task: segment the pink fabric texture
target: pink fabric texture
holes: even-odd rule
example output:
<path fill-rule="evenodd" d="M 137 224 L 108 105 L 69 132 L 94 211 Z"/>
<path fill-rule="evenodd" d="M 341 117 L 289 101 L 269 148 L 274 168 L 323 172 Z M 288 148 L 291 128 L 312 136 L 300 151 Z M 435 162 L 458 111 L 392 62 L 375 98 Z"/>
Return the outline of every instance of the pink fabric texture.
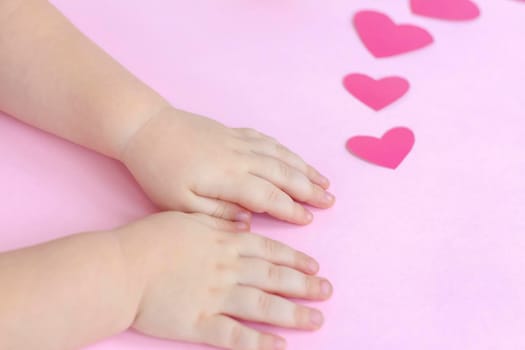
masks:
<path fill-rule="evenodd" d="M 326 326 L 317 333 L 276 330 L 289 340 L 289 349 L 417 350 L 514 350 L 525 348 L 525 105 L 524 91 L 525 73 L 525 4 L 521 1 L 478 0 L 482 15 L 476 20 L 462 22 L 438 21 L 412 14 L 408 1 L 289 0 L 285 1 L 223 0 L 156 0 L 150 1 L 56 0 L 52 1 L 89 36 L 178 107 L 218 119 L 233 127 L 253 127 L 272 135 L 304 157 L 330 177 L 338 202 L 332 210 L 316 211 L 314 224 L 300 228 L 263 217 L 256 217 L 253 230 L 302 249 L 319 259 L 323 273 L 336 285 L 333 300 L 317 305 L 325 312 Z M 0 189 L 1 199 L 0 250 L 12 249 L 80 231 L 111 228 L 155 211 L 126 170 L 116 162 L 0 115 Z M 373 9 L 386 14 L 397 23 L 412 23 L 430 32 L 436 41 L 424 49 L 379 60 L 370 55 L 350 23 L 356 12 Z M 349 154 L 344 145 L 352 135 L 379 135 L 396 126 L 407 126 L 416 134 L 416 146 L 395 171 L 367 163 Z M 411 82 L 411 92 L 379 114 L 348 94 L 340 80 L 351 71 L 378 77 L 400 75 Z M 204 347 L 153 339 L 129 332 L 88 347 L 92 350 L 184 350 Z"/>

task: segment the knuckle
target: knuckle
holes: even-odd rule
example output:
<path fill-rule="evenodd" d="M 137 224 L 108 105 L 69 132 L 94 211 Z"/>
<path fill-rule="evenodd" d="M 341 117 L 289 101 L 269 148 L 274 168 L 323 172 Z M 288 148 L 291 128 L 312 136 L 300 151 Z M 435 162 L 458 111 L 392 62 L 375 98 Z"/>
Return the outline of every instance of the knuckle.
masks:
<path fill-rule="evenodd" d="M 250 208 L 253 212 L 257 213 L 261 213 L 265 212 L 267 207 L 265 204 L 266 203 L 265 200 L 261 200 L 257 199 L 256 200 L 252 200 L 252 201 L 250 204 Z M 261 199 L 264 196 L 260 196 Z"/>
<path fill-rule="evenodd" d="M 290 178 L 292 174 L 292 170 L 291 169 L 288 165 L 283 162 L 278 162 L 278 172 L 280 176 L 286 179 L 288 179 Z"/>
<path fill-rule="evenodd" d="M 230 261 L 236 261 L 240 255 L 239 251 L 239 247 L 232 241 L 232 243 L 228 244 L 224 249 L 224 256 Z"/>
<path fill-rule="evenodd" d="M 221 237 L 216 240 L 216 242 L 220 247 L 222 257 L 227 261 L 232 262 L 236 262 L 240 255 L 240 247 L 241 245 L 237 237 Z"/>
<path fill-rule="evenodd" d="M 260 133 L 256 130 L 252 128 L 242 128 L 241 131 L 243 134 L 249 137 L 259 137 L 260 135 Z"/>
<path fill-rule="evenodd" d="M 308 190 L 308 194 L 310 198 L 318 199 L 322 199 L 324 195 L 325 191 L 321 190 L 318 186 L 313 184 L 310 181 L 309 183 Z"/>
<path fill-rule="evenodd" d="M 306 323 L 307 315 L 308 312 L 306 308 L 301 306 L 295 305 L 294 310 L 294 319 L 295 325 L 300 327 L 302 325 Z"/>
<path fill-rule="evenodd" d="M 271 299 L 269 295 L 264 293 L 260 293 L 257 300 L 257 306 L 259 311 L 263 317 L 267 317 L 270 313 L 271 305 Z"/>
<path fill-rule="evenodd" d="M 277 242 L 273 240 L 267 238 L 263 238 L 263 248 L 265 256 L 270 257 L 276 256 L 277 255 L 279 250 L 279 246 Z"/>
<path fill-rule="evenodd" d="M 213 215 L 214 217 L 219 218 L 224 218 L 226 214 L 227 210 L 227 208 L 225 204 L 223 203 L 219 203 L 221 204 L 217 204 L 214 210 Z M 218 220 L 215 220 L 215 224 L 218 226 L 219 223 Z"/>
<path fill-rule="evenodd" d="M 223 287 L 219 287 L 213 286 L 208 288 L 208 294 L 214 296 L 220 296 L 225 293 Z"/>
<path fill-rule="evenodd" d="M 297 187 L 295 195 L 295 198 L 300 201 L 304 202 L 308 202 L 311 198 L 316 198 L 314 186 L 307 180 L 307 178 L 301 176 L 299 180 L 297 182 Z"/>
<path fill-rule="evenodd" d="M 307 176 L 311 177 L 315 177 L 319 175 L 319 174 L 313 167 L 309 165 L 305 165 Z"/>
<path fill-rule="evenodd" d="M 282 281 L 282 272 L 281 268 L 275 265 L 269 265 L 267 269 L 267 274 L 268 280 L 274 282 L 274 283 L 278 283 Z"/>
<path fill-rule="evenodd" d="M 297 251 L 293 251 L 291 255 L 291 262 L 294 266 L 301 267 L 307 269 L 309 268 L 309 261 L 311 260 L 302 253 Z"/>
<path fill-rule="evenodd" d="M 231 327 L 229 337 L 229 346 L 233 349 L 240 349 L 242 344 L 242 336 L 243 330 L 241 325 L 237 324 Z"/>
<path fill-rule="evenodd" d="M 253 234 L 251 235 L 233 235 L 231 243 L 236 247 L 237 251 L 241 251 L 243 247 L 246 247 L 251 245 L 256 236 L 257 235 Z"/>
<path fill-rule="evenodd" d="M 269 143 L 272 147 L 275 144 L 279 143 L 276 138 L 273 137 L 265 134 L 262 134 L 262 135 L 264 142 Z"/>
<path fill-rule="evenodd" d="M 314 278 L 306 276 L 304 276 L 304 289 L 305 295 L 312 296 L 316 294 L 316 281 Z"/>
<path fill-rule="evenodd" d="M 220 235 L 217 237 L 216 238 L 216 243 L 220 245 L 227 246 L 231 245 L 237 238 L 238 237 L 232 237 L 232 236 L 228 234 L 223 234 L 225 235 Z"/>
<path fill-rule="evenodd" d="M 281 155 L 287 154 L 288 151 L 286 147 L 281 144 L 277 142 L 275 142 L 274 145 L 274 149 L 276 153 L 276 154 Z"/>
<path fill-rule="evenodd" d="M 213 218 L 213 227 L 218 230 L 220 230 L 224 229 L 225 225 L 224 224 L 221 220 L 222 219 L 217 218 Z"/>
<path fill-rule="evenodd" d="M 263 134 L 257 130 L 252 128 L 249 128 L 249 131 L 251 135 L 259 137 L 263 136 Z"/>
<path fill-rule="evenodd" d="M 197 316 L 195 323 L 198 325 L 202 325 L 203 324 L 209 319 L 210 315 L 208 313 L 204 312 L 200 312 Z"/>
<path fill-rule="evenodd" d="M 236 270 L 236 266 L 230 262 L 217 262 L 215 265 L 215 270 L 218 272 L 229 272 L 233 270 Z"/>
<path fill-rule="evenodd" d="M 263 187 L 257 187 L 254 192 L 252 196 L 248 196 L 247 199 L 249 201 L 250 208 L 253 212 L 260 213 L 267 211 L 269 194 L 268 194 L 271 189 L 267 189 Z"/>
<path fill-rule="evenodd" d="M 245 156 L 245 152 L 238 148 L 234 148 L 233 150 L 232 148 L 232 155 L 235 157 L 243 157 Z"/>
<path fill-rule="evenodd" d="M 272 187 L 271 189 L 267 190 L 266 195 L 267 201 L 270 202 L 274 202 L 278 201 L 281 197 L 281 191 L 276 187 Z"/>

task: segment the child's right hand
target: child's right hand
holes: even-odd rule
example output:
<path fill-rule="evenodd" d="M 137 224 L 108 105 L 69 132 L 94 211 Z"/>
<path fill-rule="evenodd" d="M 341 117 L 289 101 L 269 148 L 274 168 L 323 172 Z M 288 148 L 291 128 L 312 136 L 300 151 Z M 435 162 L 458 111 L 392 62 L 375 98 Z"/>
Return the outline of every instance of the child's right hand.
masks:
<path fill-rule="evenodd" d="M 209 344 L 220 348 L 240 350 L 276 350 L 285 348 L 285 341 L 278 336 L 260 332 L 241 323 L 235 319 L 265 323 L 276 326 L 310 330 L 318 329 L 323 324 L 323 316 L 319 311 L 291 302 L 287 297 L 315 300 L 325 300 L 331 296 L 332 286 L 327 280 L 314 276 L 318 271 L 318 263 L 308 256 L 278 242 L 252 234 L 228 233 L 234 223 L 202 215 L 164 212 L 113 231 L 119 241 L 128 273 L 130 288 L 137 291 L 137 311 L 132 327 L 145 334 L 163 338 Z"/>

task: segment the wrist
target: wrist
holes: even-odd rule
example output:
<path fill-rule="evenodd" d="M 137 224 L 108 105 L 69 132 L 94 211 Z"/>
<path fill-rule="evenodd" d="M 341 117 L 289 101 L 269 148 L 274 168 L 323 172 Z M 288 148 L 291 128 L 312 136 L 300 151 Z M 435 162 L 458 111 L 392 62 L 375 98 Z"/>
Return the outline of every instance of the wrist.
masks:
<path fill-rule="evenodd" d="M 150 263 L 151 258 L 148 254 L 149 248 L 148 242 L 144 241 L 143 228 L 139 221 L 115 229 L 108 232 L 117 248 L 117 255 L 122 267 L 122 274 L 124 282 L 123 295 L 125 315 L 122 320 L 123 324 L 128 328 L 132 327 L 140 311 L 143 297 L 152 273 L 154 269 Z"/>
<path fill-rule="evenodd" d="M 138 112 L 136 116 L 130 120 L 129 124 L 121 128 L 116 149 L 113 153 L 113 157 L 119 161 L 124 162 L 125 154 L 130 145 L 136 137 L 144 129 L 155 119 L 161 114 L 168 110 L 172 110 L 173 108 L 167 101 L 163 100 L 153 103 L 152 103 L 150 107 L 143 111 Z"/>
<path fill-rule="evenodd" d="M 116 156 L 115 158 L 125 164 L 126 162 L 127 154 L 130 148 L 132 148 L 136 141 L 145 130 L 157 119 L 161 116 L 165 114 L 175 110 L 168 102 L 160 104 L 155 108 L 148 114 L 143 118 L 134 126 L 128 129 L 128 131 L 122 141 Z"/>
<path fill-rule="evenodd" d="M 114 249 L 114 256 L 117 266 L 119 266 L 118 275 L 114 281 L 119 281 L 115 287 L 116 291 L 115 296 L 115 303 L 119 305 L 120 314 L 115 318 L 115 325 L 121 332 L 131 327 L 138 313 L 140 303 L 144 289 L 144 284 L 141 274 L 131 262 L 129 258 L 129 252 L 124 241 L 126 232 L 120 232 L 120 228 L 115 230 L 105 232 L 108 242 Z"/>
<path fill-rule="evenodd" d="M 45 243 L 0 254 L 0 285 L 10 285 L 0 291 L 0 323 L 1 327 L 0 349 L 37 349 L 78 348 L 119 333 L 129 328 L 133 323 L 137 314 L 139 299 L 140 287 L 135 284 L 120 250 L 120 243 L 110 231 L 101 231 L 76 234 Z"/>

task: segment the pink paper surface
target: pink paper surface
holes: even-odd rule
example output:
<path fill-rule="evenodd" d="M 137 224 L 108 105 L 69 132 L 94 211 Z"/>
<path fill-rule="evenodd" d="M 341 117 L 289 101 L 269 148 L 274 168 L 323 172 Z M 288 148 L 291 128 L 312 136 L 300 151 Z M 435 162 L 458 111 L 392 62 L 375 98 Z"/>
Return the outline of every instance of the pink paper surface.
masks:
<path fill-rule="evenodd" d="M 144 1 L 54 0 L 78 26 L 134 72 L 169 98 L 176 106 L 216 118 L 229 125 L 255 127 L 280 139 L 330 176 L 338 202 L 332 210 L 317 211 L 314 223 L 306 227 L 297 227 L 262 217 L 255 220 L 254 229 L 304 250 L 321 260 L 322 274 L 332 279 L 336 289 L 332 301 L 318 305 L 326 314 L 326 326 L 317 333 L 278 331 L 289 339 L 289 349 L 418 350 L 516 350 L 525 348 L 525 100 L 524 96 L 525 68 L 525 6 L 517 1 L 479 0 L 482 16 L 475 21 L 452 23 L 412 15 L 407 1 L 303 0 L 299 1 L 203 0 Z M 0 117 L 1 251 L 80 231 L 108 228 L 145 215 L 154 210 L 122 166 L 113 161 L 23 125 L 6 117 Z M 354 13 L 364 8 L 383 11 L 400 23 L 410 23 L 427 28 L 437 40 L 430 48 L 378 61 L 370 55 L 349 23 Z M 349 155 L 344 146 L 351 135 L 379 135 L 398 124 L 412 128 L 418 144 L 396 171 L 376 167 Z M 379 114 L 347 95 L 340 78 L 352 70 L 373 76 L 400 75 L 411 81 L 411 93 Z M 91 346 L 90 350 L 153 350 L 198 349 L 202 347 L 150 339 L 131 332 Z"/>

